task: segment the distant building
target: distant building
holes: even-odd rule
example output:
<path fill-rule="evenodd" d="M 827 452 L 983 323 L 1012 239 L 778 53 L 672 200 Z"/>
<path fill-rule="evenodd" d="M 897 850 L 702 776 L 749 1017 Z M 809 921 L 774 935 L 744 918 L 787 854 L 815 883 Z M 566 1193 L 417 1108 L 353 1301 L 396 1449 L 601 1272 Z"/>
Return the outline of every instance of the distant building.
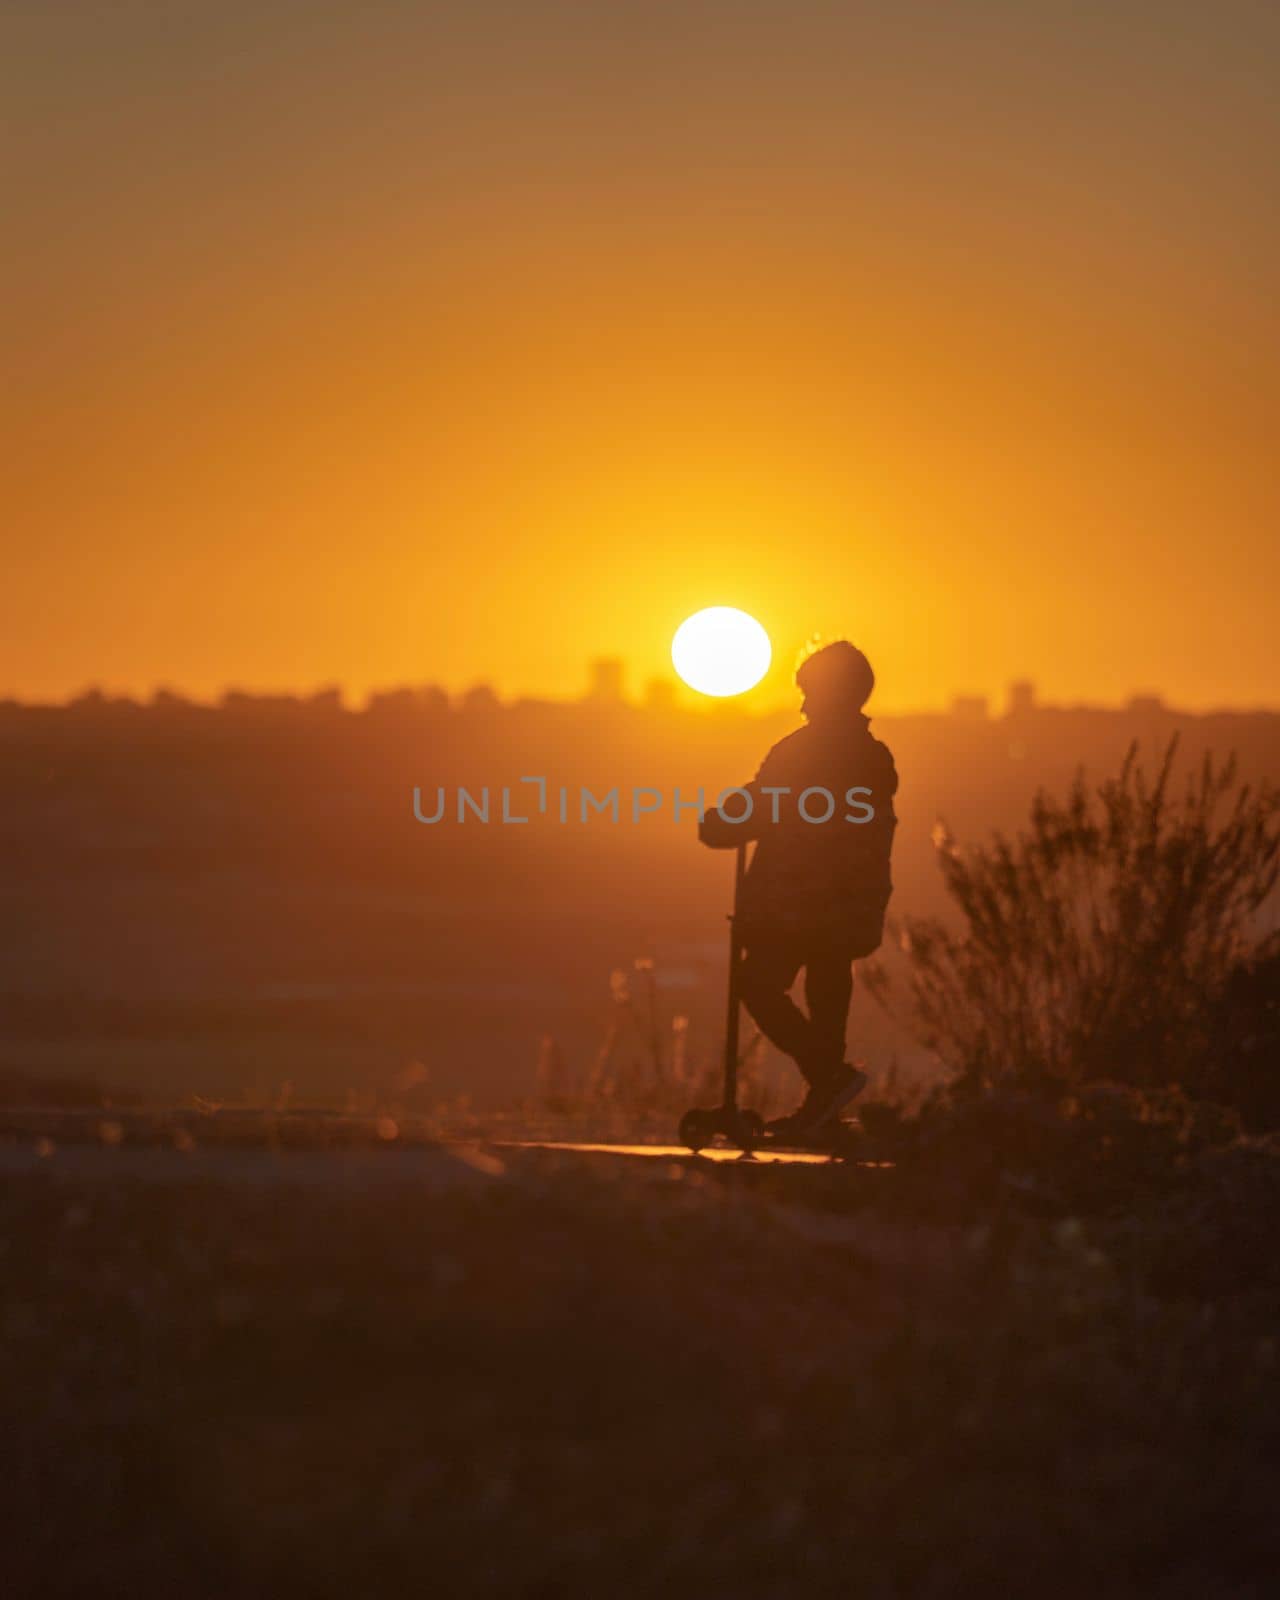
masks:
<path fill-rule="evenodd" d="M 953 698 L 951 712 L 954 717 L 970 721 L 986 720 L 988 713 L 988 703 L 985 696 L 959 695 Z"/>
<path fill-rule="evenodd" d="M 593 701 L 620 705 L 623 699 L 624 663 L 620 658 L 600 658 L 591 662 L 588 698 Z"/>
<path fill-rule="evenodd" d="M 1007 714 L 1011 716 L 1031 714 L 1036 708 L 1034 683 L 1029 680 L 1018 680 L 1010 683 L 1008 688 L 1007 707 Z"/>
<path fill-rule="evenodd" d="M 416 697 L 414 690 L 407 686 L 393 689 L 373 691 L 368 695 L 366 702 L 366 713 L 372 716 L 395 716 L 409 714 L 415 709 Z"/>
<path fill-rule="evenodd" d="M 371 692 L 366 703 L 366 712 L 373 717 L 403 717 L 423 714 L 442 715 L 449 710 L 449 697 L 443 689 L 434 685 L 417 688 L 408 686 Z"/>
<path fill-rule="evenodd" d="M 479 683 L 466 691 L 461 698 L 461 710 L 468 715 L 490 715 L 499 709 L 498 698 L 493 688 L 486 683 Z"/>
<path fill-rule="evenodd" d="M 1142 693 L 1131 696 L 1126 707 L 1127 711 L 1133 714 L 1142 715 L 1162 714 L 1167 710 L 1161 696 L 1154 693 Z"/>
<path fill-rule="evenodd" d="M 660 712 L 671 709 L 675 703 L 675 685 L 669 679 L 653 678 L 646 683 L 644 694 L 644 703 L 647 709 Z"/>

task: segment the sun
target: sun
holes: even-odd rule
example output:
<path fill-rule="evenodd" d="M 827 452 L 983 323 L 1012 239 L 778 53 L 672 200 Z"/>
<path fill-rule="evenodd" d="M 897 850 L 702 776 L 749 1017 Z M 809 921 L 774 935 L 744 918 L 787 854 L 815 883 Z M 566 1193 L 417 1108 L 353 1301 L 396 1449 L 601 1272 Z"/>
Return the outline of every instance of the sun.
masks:
<path fill-rule="evenodd" d="M 672 662 L 679 677 L 690 687 L 708 696 L 725 697 L 741 694 L 758 684 L 770 667 L 772 652 L 770 640 L 763 626 L 747 613 L 732 607 L 716 606 L 698 611 L 683 622 L 674 635 L 671 648 Z"/>

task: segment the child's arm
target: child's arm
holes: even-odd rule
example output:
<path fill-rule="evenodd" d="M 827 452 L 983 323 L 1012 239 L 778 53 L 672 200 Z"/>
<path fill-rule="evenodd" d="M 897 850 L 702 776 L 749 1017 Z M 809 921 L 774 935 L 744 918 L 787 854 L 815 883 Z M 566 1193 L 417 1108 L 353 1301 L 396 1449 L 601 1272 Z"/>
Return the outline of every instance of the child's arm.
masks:
<path fill-rule="evenodd" d="M 761 791 L 764 787 L 777 782 L 778 763 L 774 758 L 780 746 L 776 746 L 766 756 L 753 780 L 732 792 L 726 809 L 708 809 L 699 825 L 699 840 L 710 848 L 727 849 L 761 838 L 771 814 L 771 799 Z M 751 797 L 750 815 L 745 815 L 747 808 L 743 793 Z"/>
<path fill-rule="evenodd" d="M 736 848 L 740 844 L 759 838 L 757 815 L 760 800 L 753 794 L 753 808 L 751 818 L 735 822 L 729 819 L 723 811 L 717 809 L 707 810 L 699 824 L 699 841 L 711 848 L 716 849 Z M 736 795 L 731 809 L 737 814 L 745 810 L 745 803 Z M 754 786 L 744 786 L 749 793 Z"/>

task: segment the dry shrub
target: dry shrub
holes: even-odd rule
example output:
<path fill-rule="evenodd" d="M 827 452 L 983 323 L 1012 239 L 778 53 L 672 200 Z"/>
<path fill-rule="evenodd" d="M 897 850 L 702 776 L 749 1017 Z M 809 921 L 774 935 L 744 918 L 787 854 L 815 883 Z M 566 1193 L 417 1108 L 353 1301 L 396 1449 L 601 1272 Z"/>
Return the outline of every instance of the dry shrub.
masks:
<path fill-rule="evenodd" d="M 963 921 L 957 931 L 934 919 L 908 919 L 902 931 L 909 966 L 910 1018 L 916 1032 L 952 1069 L 961 1085 L 985 1089 L 1002 1080 L 1056 1086 L 1107 1078 L 1140 1085 L 1179 1083 L 1197 1092 L 1205 1086 L 1216 1010 L 1232 972 L 1256 949 L 1256 916 L 1274 887 L 1280 867 L 1279 795 L 1237 783 L 1234 759 L 1219 765 L 1207 756 L 1176 794 L 1172 777 L 1177 740 L 1168 745 L 1153 783 L 1130 748 L 1119 775 L 1091 791 L 1079 773 L 1062 803 L 1041 791 L 1033 804 L 1029 828 L 1011 839 L 997 832 L 986 846 L 961 848 L 944 828 L 936 837 L 946 887 Z"/>

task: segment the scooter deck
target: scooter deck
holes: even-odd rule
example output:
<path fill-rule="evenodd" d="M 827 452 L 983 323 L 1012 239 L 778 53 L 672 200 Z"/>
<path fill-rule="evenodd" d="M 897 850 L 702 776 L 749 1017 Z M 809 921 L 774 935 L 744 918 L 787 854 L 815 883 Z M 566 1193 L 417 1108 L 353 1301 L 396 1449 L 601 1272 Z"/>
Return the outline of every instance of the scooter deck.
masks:
<path fill-rule="evenodd" d="M 767 1134 L 752 1144 L 751 1149 L 756 1152 L 800 1154 L 837 1159 L 854 1159 L 861 1155 L 865 1156 L 865 1136 L 857 1125 L 842 1123 L 839 1127 L 802 1141 L 792 1140 Z"/>
<path fill-rule="evenodd" d="M 759 1145 L 749 1152 L 733 1144 L 708 1145 L 695 1154 L 685 1145 L 618 1144 L 605 1142 L 576 1142 L 544 1140 L 492 1141 L 496 1149 L 538 1150 L 569 1155 L 595 1156 L 636 1160 L 703 1161 L 729 1163 L 758 1157 L 761 1161 L 802 1165 L 819 1165 L 828 1163 L 832 1159 L 829 1152 L 810 1148 Z"/>

